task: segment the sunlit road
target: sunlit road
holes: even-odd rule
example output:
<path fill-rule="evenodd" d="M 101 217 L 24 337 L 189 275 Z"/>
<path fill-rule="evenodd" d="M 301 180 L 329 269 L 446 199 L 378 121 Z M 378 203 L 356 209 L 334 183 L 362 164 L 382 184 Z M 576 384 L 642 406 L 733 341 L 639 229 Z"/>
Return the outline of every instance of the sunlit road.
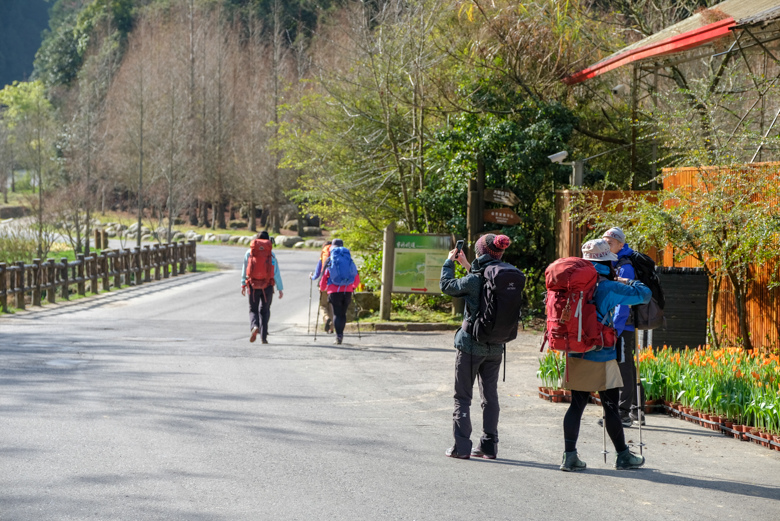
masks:
<path fill-rule="evenodd" d="M 239 270 L 190 275 L 102 296 L 0 319 L 0 521 L 81 520 L 555 520 L 780 519 L 780 453 L 729 439 L 670 417 L 651 416 L 645 433 L 647 469 L 620 473 L 601 461 L 602 430 L 594 424 L 599 410 L 589 405 L 582 424 L 580 453 L 589 470 L 572 475 L 558 471 L 562 446 L 561 420 L 567 405 L 542 402 L 535 394 L 539 333 L 526 333 L 509 347 L 506 383 L 499 383 L 502 411 L 498 460 L 455 461 L 442 455 L 451 442 L 453 355 L 450 334 L 348 334 L 344 345 L 334 346 L 330 336 L 321 335 L 316 342 L 306 332 L 310 283 L 305 275 L 315 267 L 317 252 L 278 251 L 286 295 L 272 304 L 270 345 L 250 344 L 246 298 L 240 297 Z M 239 267 L 244 248 L 198 246 L 199 258 Z M 474 407 L 475 430 L 479 431 L 479 408 Z M 636 428 L 628 430 L 628 439 L 638 441 Z"/>

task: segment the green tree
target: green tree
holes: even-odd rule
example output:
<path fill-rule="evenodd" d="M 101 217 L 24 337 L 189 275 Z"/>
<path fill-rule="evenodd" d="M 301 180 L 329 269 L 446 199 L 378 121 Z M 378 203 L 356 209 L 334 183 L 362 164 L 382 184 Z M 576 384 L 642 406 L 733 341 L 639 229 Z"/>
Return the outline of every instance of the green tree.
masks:
<path fill-rule="evenodd" d="M 33 172 L 38 193 L 37 216 L 38 240 L 37 253 L 40 258 L 48 251 L 47 239 L 44 235 L 44 183 L 52 169 L 54 152 L 52 147 L 55 118 L 54 110 L 45 95 L 43 84 L 39 81 L 32 82 L 16 82 L 0 91 L 0 105 L 6 105 L 5 119 L 14 136 L 19 152 L 17 159 L 24 166 Z"/>

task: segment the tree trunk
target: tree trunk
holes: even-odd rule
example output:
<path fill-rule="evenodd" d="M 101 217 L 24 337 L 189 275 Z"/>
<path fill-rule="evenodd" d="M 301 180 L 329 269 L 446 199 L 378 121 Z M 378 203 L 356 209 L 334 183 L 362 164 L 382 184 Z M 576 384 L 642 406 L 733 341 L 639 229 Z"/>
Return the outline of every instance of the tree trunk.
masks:
<path fill-rule="evenodd" d="M 740 283 L 739 279 L 735 274 L 729 273 L 729 278 L 733 288 L 738 317 L 738 322 L 742 345 L 745 350 L 752 350 L 752 342 L 749 333 L 749 326 L 747 312 L 747 304 L 746 300 L 747 294 L 747 289 L 744 284 Z"/>
<path fill-rule="evenodd" d="M 194 199 L 190 205 L 189 213 L 189 224 L 192 226 L 198 226 L 198 199 Z"/>
<path fill-rule="evenodd" d="M 710 309 L 708 317 L 708 335 L 711 346 L 716 349 L 720 349 L 720 336 L 718 333 L 716 326 L 716 313 L 720 292 L 720 279 L 710 278 L 711 283 L 713 284 L 711 293 L 710 294 Z"/>

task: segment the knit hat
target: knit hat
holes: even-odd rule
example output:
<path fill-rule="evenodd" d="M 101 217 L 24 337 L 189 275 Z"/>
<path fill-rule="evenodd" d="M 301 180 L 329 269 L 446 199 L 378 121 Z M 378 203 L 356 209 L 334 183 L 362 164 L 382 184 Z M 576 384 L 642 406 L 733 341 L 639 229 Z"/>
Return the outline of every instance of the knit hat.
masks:
<path fill-rule="evenodd" d="M 616 240 L 623 244 L 627 243 L 626 242 L 626 237 L 624 233 L 621 228 L 617 227 L 613 227 L 605 232 L 602 238 L 611 238 Z"/>
<path fill-rule="evenodd" d="M 264 230 L 265 231 L 260 232 L 257 237 L 260 239 L 269 240 L 270 238 L 268 232 Z"/>
<path fill-rule="evenodd" d="M 333 239 L 332 243 L 332 247 L 343 247 L 344 244 L 342 239 Z"/>
<path fill-rule="evenodd" d="M 618 261 L 617 255 L 611 252 L 609 244 L 603 239 L 596 239 L 588 241 L 582 245 L 582 254 L 584 259 L 596 262 L 603 261 Z"/>
<path fill-rule="evenodd" d="M 486 234 L 480 237 L 477 241 L 475 247 L 477 256 L 481 256 L 487 254 L 497 260 L 501 258 L 504 252 L 509 246 L 511 242 L 510 238 L 505 235 Z"/>

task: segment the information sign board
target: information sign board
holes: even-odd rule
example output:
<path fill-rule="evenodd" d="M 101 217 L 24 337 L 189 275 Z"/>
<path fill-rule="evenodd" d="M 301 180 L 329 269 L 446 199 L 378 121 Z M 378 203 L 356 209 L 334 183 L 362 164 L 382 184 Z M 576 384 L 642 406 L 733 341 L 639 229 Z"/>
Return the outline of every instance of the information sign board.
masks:
<path fill-rule="evenodd" d="M 395 235 L 394 246 L 394 262 L 392 292 L 399 293 L 440 293 L 439 284 L 442 266 L 453 246 L 451 236 L 447 235 Z"/>

